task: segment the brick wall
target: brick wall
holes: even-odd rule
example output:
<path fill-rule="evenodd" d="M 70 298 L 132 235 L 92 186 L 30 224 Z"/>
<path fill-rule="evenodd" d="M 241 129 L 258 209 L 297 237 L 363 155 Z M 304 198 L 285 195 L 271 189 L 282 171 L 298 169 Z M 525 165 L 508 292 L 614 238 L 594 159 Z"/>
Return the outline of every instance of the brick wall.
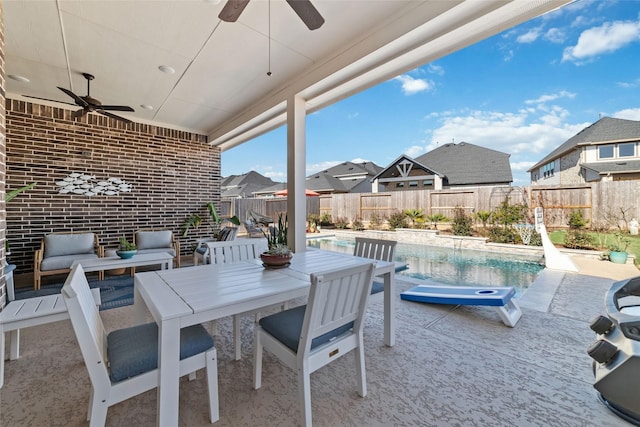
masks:
<path fill-rule="evenodd" d="M 4 244 L 6 232 L 5 194 L 5 182 L 6 160 L 5 149 L 6 145 L 5 130 L 5 86 L 4 45 L 4 22 L 3 5 L 0 1 L 0 274 L 0 309 L 6 304 L 6 283 L 4 274 L 5 248 Z"/>
<path fill-rule="evenodd" d="M 17 273 L 33 272 L 33 255 L 45 233 L 57 231 L 90 231 L 98 233 L 101 245 L 114 248 L 122 235 L 131 240 L 134 229 L 171 229 L 179 237 L 181 225 L 190 214 L 197 212 L 206 215 L 205 204 L 211 201 L 218 204 L 220 191 L 220 150 L 206 143 L 206 136 L 138 123 L 128 124 L 95 114 L 89 114 L 78 120 L 71 119 L 71 111 L 22 101 L 8 99 L 6 103 L 7 117 L 7 187 L 12 190 L 37 181 L 36 187 L 16 197 L 7 206 L 7 235 L 10 245 L 10 260 L 17 265 Z M 95 176 L 97 181 L 117 178 L 133 185 L 133 191 L 110 195 L 85 196 L 72 193 L 60 194 L 58 184 L 72 173 L 77 173 Z M 196 238 L 207 236 L 206 227 L 201 227 L 181 240 L 181 252 L 186 255 Z"/>

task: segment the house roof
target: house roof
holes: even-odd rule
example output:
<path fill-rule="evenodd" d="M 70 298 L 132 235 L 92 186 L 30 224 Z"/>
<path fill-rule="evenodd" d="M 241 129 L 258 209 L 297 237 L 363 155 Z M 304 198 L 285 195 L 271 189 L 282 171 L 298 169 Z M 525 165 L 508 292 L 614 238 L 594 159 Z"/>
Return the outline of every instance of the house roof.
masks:
<path fill-rule="evenodd" d="M 446 176 L 449 185 L 466 185 L 500 183 L 511 183 L 513 179 L 509 159 L 510 155 L 505 153 L 465 142 L 461 142 L 456 144 L 452 143 L 442 145 L 435 149 L 416 158 L 416 161 L 432 170 L 436 170 Z"/>
<path fill-rule="evenodd" d="M 372 162 L 368 162 L 356 163 L 348 161 L 336 165 L 321 172 L 338 178 L 342 177 L 366 175 L 374 176 L 384 168 Z"/>
<path fill-rule="evenodd" d="M 604 117 L 585 128 L 562 144 L 529 169 L 528 172 L 533 170 L 581 146 L 599 143 L 624 141 L 627 140 L 640 140 L 640 121 L 635 121 L 608 117 Z"/>
<path fill-rule="evenodd" d="M 325 173 L 320 173 L 307 177 L 305 184 L 307 189 L 315 191 L 319 193 L 344 193 L 349 191 L 347 189 L 341 180 L 330 175 Z"/>
<path fill-rule="evenodd" d="M 262 175 L 255 171 L 251 171 L 240 175 L 231 175 L 228 177 L 224 178 L 221 184 L 221 197 L 235 198 L 240 197 L 251 197 L 255 192 L 268 187 L 274 186 L 276 183 L 269 178 Z"/>
<path fill-rule="evenodd" d="M 582 163 L 580 166 L 591 170 L 601 175 L 612 174 L 637 173 L 640 172 L 640 160 L 617 160 L 619 161 L 607 162 Z"/>

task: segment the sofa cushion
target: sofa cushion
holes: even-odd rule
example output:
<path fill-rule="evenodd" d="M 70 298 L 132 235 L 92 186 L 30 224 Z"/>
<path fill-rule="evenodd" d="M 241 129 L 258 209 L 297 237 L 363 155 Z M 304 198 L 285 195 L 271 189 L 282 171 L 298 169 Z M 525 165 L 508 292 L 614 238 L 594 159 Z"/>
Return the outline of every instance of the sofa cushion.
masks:
<path fill-rule="evenodd" d="M 74 261 L 82 259 L 98 259 L 98 256 L 94 254 L 79 254 L 73 255 L 58 256 L 46 258 L 43 259 L 41 264 L 40 271 L 47 271 L 63 269 L 70 269 Z"/>
<path fill-rule="evenodd" d="M 138 250 L 144 249 L 165 248 L 172 248 L 172 232 L 168 230 L 164 231 L 140 231 L 136 233 L 135 242 Z"/>
<path fill-rule="evenodd" d="M 49 234 L 45 236 L 44 247 L 44 258 L 59 256 L 82 254 L 90 254 L 95 253 L 95 246 L 94 248 L 95 237 L 95 233 L 75 233 L 73 234 Z"/>
<path fill-rule="evenodd" d="M 155 322 L 117 330 L 109 333 L 107 337 L 107 351 L 109 362 L 111 382 L 117 382 L 139 375 L 157 368 L 158 348 L 158 328 Z M 208 350 L 214 346 L 214 341 L 201 324 L 180 329 L 180 360 L 185 359 Z"/>

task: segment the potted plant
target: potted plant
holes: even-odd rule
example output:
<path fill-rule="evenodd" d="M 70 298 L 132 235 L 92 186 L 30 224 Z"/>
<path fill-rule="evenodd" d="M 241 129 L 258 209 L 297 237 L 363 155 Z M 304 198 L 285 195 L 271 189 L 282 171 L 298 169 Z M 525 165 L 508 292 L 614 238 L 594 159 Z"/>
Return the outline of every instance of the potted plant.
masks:
<path fill-rule="evenodd" d="M 288 224 L 287 217 L 280 213 L 278 217 L 278 222 L 276 226 L 270 226 L 268 232 L 262 231 L 267 240 L 268 246 L 268 250 L 260 255 L 265 266 L 272 267 L 283 267 L 288 266 L 292 255 L 292 253 L 287 244 Z"/>
<path fill-rule="evenodd" d="M 622 264 L 626 263 L 628 256 L 627 249 L 630 243 L 630 240 L 622 235 L 623 234 L 619 232 L 615 234 L 615 238 L 614 242 L 609 245 L 609 250 L 608 257 L 610 261 L 615 263 Z"/>
<path fill-rule="evenodd" d="M 220 232 L 222 224 L 227 221 L 237 226 L 241 225 L 239 220 L 236 215 L 228 218 L 221 218 L 217 212 L 215 206 L 212 202 L 208 202 L 206 207 L 210 215 L 210 226 L 211 224 L 213 238 L 217 238 Z M 199 214 L 195 213 L 187 218 L 182 226 L 182 237 L 186 237 L 190 228 L 194 229 L 200 226 L 202 222 L 202 219 Z"/>
<path fill-rule="evenodd" d="M 118 251 L 116 249 L 116 254 L 123 259 L 128 259 L 132 257 L 137 253 L 137 249 L 136 245 L 128 241 L 125 237 L 121 237 L 119 243 Z"/>

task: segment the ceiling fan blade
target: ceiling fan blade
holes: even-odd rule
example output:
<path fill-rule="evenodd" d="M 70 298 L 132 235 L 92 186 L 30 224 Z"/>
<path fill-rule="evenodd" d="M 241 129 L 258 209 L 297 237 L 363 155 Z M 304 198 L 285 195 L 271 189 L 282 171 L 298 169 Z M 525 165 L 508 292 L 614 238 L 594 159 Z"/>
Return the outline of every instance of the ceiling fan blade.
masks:
<path fill-rule="evenodd" d="M 77 104 L 68 102 L 56 100 L 45 98 L 33 96 L 25 95 L 21 95 L 24 97 L 42 100 L 58 103 L 59 103 L 76 106 L 76 105 Z"/>
<path fill-rule="evenodd" d="M 86 107 L 90 105 L 84 100 L 66 88 L 58 87 L 58 89 L 62 91 L 66 94 L 74 99 L 77 105 L 84 107 Z"/>
<path fill-rule="evenodd" d="M 289 5 L 311 31 L 319 28 L 325 23 L 324 19 L 310 1 L 311 0 L 286 0 Z"/>
<path fill-rule="evenodd" d="M 96 109 L 96 112 L 105 116 L 127 123 L 134 123 L 130 120 L 125 118 L 108 112 L 101 109 Z"/>
<path fill-rule="evenodd" d="M 77 110 L 73 112 L 72 113 L 72 118 L 76 118 L 84 116 L 88 111 L 89 110 L 82 109 Z"/>
<path fill-rule="evenodd" d="M 101 105 L 100 104 L 99 109 L 104 110 L 118 111 L 122 111 L 135 112 L 135 111 L 132 107 L 128 106 L 112 105 Z"/>
<path fill-rule="evenodd" d="M 242 12 L 247 5 L 250 0 L 228 0 L 227 2 L 218 16 L 219 19 L 226 22 L 236 22 Z"/>

